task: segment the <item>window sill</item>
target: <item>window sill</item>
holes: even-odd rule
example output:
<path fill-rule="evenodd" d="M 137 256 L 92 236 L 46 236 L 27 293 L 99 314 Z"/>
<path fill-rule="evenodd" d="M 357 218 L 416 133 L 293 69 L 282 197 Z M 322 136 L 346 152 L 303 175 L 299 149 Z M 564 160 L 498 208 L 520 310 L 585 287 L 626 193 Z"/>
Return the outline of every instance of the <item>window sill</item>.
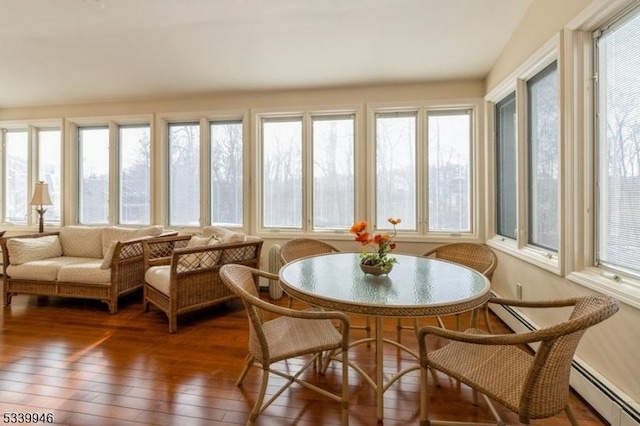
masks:
<path fill-rule="evenodd" d="M 518 248 L 516 241 L 497 236 L 487 241 L 487 245 L 526 262 L 534 265 L 555 274 L 560 276 L 561 274 L 560 266 L 558 256 L 556 253 L 549 253 L 542 250 L 530 247 Z"/>
<path fill-rule="evenodd" d="M 621 276 L 609 275 L 600 269 L 593 267 L 580 271 L 571 273 L 567 277 L 568 280 L 598 292 L 614 297 L 624 303 L 634 307 L 640 309 L 640 281 Z"/>

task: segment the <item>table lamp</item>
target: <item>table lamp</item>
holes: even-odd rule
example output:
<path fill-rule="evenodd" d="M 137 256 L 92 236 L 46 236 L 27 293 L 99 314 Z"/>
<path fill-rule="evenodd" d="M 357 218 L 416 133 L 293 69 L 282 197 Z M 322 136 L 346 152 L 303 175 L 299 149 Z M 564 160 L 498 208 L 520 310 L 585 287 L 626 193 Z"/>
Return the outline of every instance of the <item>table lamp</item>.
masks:
<path fill-rule="evenodd" d="M 42 181 L 38 181 L 35 186 L 32 199 L 31 198 L 30 205 L 36 205 L 36 211 L 39 215 L 39 233 L 44 233 L 44 223 L 43 216 L 46 211 L 44 207 L 46 205 L 52 205 L 48 189 L 48 185 Z"/>

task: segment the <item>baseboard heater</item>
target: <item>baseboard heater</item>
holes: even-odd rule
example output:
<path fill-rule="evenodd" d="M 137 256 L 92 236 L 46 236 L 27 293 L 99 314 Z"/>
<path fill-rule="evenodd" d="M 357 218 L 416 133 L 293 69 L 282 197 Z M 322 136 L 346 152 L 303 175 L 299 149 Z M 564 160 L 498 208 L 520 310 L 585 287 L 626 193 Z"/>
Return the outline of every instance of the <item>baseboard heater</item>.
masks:
<path fill-rule="evenodd" d="M 623 426 L 640 425 L 640 404 L 628 401 L 632 399 L 626 396 L 592 373 L 590 368 L 578 360 L 574 359 L 572 366 L 571 387 L 585 400 L 608 422 L 613 426 Z M 493 312 L 513 330 L 517 332 L 532 331 L 539 329 L 532 322 L 512 307 L 504 306 L 490 305 Z M 501 296 L 492 291 L 492 295 L 497 297 Z"/>

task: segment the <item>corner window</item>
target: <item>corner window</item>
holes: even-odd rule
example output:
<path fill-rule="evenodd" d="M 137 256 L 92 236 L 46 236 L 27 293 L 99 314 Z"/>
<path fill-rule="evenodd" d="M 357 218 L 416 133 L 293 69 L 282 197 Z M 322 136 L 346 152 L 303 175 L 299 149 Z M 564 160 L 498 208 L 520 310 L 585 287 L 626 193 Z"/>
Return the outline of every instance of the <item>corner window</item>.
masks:
<path fill-rule="evenodd" d="M 640 81 L 638 77 L 638 59 L 640 55 L 640 12 L 636 10 L 604 29 L 596 40 L 597 74 L 597 147 L 596 154 L 597 180 L 596 184 L 597 212 L 596 237 L 597 242 L 595 255 L 596 265 L 632 275 L 636 278 L 640 277 L 640 191 Z"/>
<path fill-rule="evenodd" d="M 496 167 L 495 171 L 496 213 L 496 234 L 516 240 L 517 234 L 517 171 L 516 167 L 517 163 L 516 107 L 516 93 L 513 92 L 495 104 L 495 161 Z"/>
<path fill-rule="evenodd" d="M 553 252 L 558 252 L 559 236 L 559 200 L 559 100 L 557 62 L 553 62 L 543 70 L 527 81 L 527 118 L 528 166 L 527 170 L 528 194 L 528 243 Z"/>

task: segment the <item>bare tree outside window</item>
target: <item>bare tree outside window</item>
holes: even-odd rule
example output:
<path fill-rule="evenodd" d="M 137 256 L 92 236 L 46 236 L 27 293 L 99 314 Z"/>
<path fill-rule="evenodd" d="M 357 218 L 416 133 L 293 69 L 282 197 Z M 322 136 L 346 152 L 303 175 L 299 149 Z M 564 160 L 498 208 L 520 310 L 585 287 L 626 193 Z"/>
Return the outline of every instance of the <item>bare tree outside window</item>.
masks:
<path fill-rule="evenodd" d="M 81 224 L 109 224 L 109 128 L 105 127 L 78 127 L 79 159 L 79 218 Z"/>
<path fill-rule="evenodd" d="M 210 123 L 211 153 L 211 223 L 219 226 L 242 227 L 243 223 L 243 128 L 242 121 L 216 121 Z"/>
<path fill-rule="evenodd" d="M 528 108 L 528 151 L 529 155 L 528 180 L 528 243 L 557 253 L 559 240 L 559 207 L 558 203 L 559 155 L 559 100 L 557 63 L 553 62 L 543 70 L 527 82 Z"/>
<path fill-rule="evenodd" d="M 598 59 L 597 76 L 598 94 L 597 173 L 597 243 L 596 264 L 629 272 L 640 277 L 640 181 L 640 73 L 640 13 L 636 10 L 633 15 L 624 17 L 621 21 L 604 30 L 596 42 Z"/>
<path fill-rule="evenodd" d="M 387 224 L 387 218 L 402 218 L 402 223 L 398 225 L 398 229 L 417 229 L 416 208 L 416 150 L 417 136 L 416 132 L 417 116 L 416 112 L 408 113 L 383 113 L 377 114 L 375 120 L 376 154 L 376 226 L 380 229 L 386 229 L 391 227 Z"/>
<path fill-rule="evenodd" d="M 150 125 L 129 125 L 127 126 L 119 126 L 119 166 L 120 170 L 119 177 L 119 224 L 140 225 L 150 224 L 151 220 L 150 215 Z"/>
<path fill-rule="evenodd" d="M 263 205 L 263 226 L 267 228 L 285 228 L 302 229 L 302 121 L 300 117 L 276 119 L 266 118 L 262 120 L 262 127 Z"/>
<path fill-rule="evenodd" d="M 353 116 L 339 117 L 332 116 L 326 117 L 320 116 L 313 119 L 313 212 L 313 223 L 314 229 L 345 229 L 350 227 L 354 220 L 354 120 Z"/>
<path fill-rule="evenodd" d="M 430 112 L 428 116 L 429 188 L 429 231 L 444 232 L 471 232 L 470 199 L 471 172 L 470 168 L 471 154 L 471 115 L 469 111 L 448 111 L 444 112 Z"/>
<path fill-rule="evenodd" d="M 6 179 L 4 192 L 5 204 L 5 221 L 10 223 L 23 224 L 27 223 L 28 205 L 30 193 L 28 186 L 28 132 L 25 130 L 10 130 L 5 133 L 4 140 Z"/>
<path fill-rule="evenodd" d="M 175 226 L 200 226 L 200 130 L 199 123 L 172 123 L 168 125 L 169 143 L 169 224 Z"/>

